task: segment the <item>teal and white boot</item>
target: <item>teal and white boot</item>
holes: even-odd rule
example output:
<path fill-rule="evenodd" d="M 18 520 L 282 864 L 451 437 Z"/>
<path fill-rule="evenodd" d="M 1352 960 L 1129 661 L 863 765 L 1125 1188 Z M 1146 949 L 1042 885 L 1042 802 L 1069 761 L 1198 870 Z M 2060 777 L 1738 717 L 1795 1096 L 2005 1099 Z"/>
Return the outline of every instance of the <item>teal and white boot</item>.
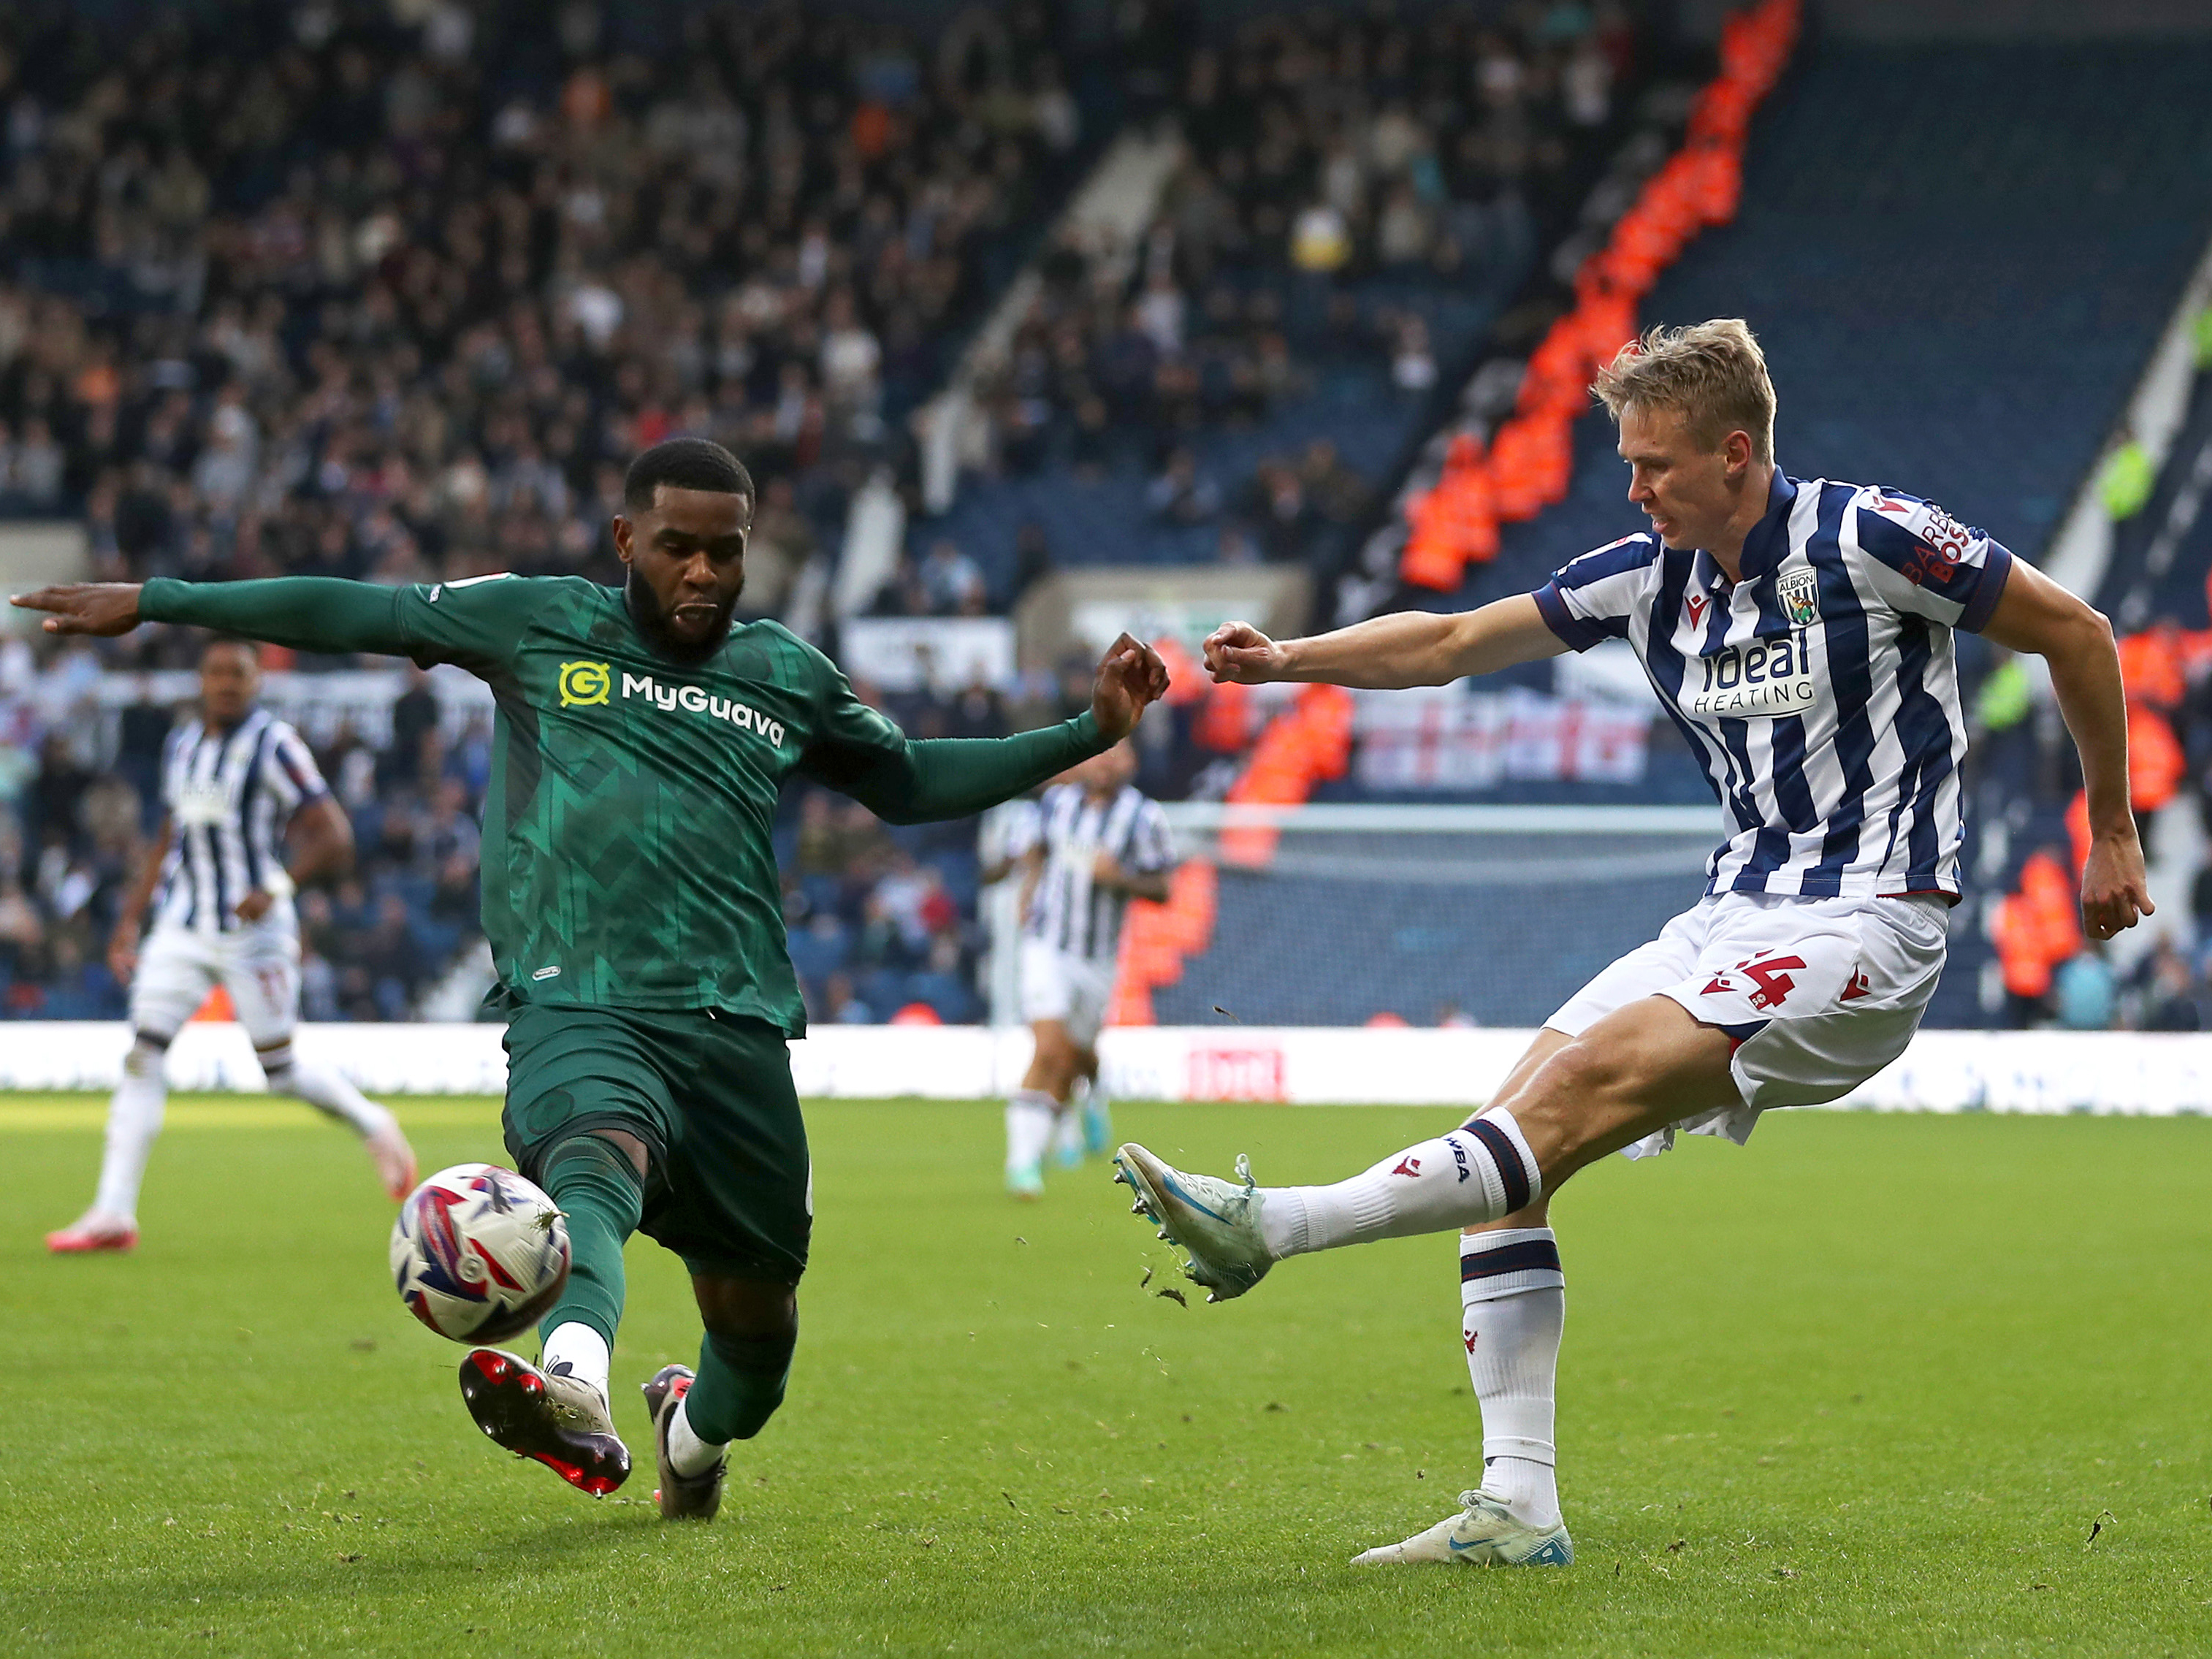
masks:
<path fill-rule="evenodd" d="M 1259 1223 L 1264 1200 L 1250 1178 L 1249 1158 L 1238 1156 L 1237 1182 L 1176 1170 L 1136 1143 L 1127 1143 L 1115 1152 L 1116 1181 L 1130 1186 L 1136 1195 L 1132 1212 L 1150 1217 L 1158 1226 L 1160 1237 L 1188 1253 L 1188 1276 L 1209 1290 L 1208 1302 L 1221 1302 L 1243 1295 L 1258 1283 L 1273 1265 Z"/>
<path fill-rule="evenodd" d="M 1541 1529 L 1514 1518 L 1500 1498 L 1478 1490 L 1461 1494 L 1462 1510 L 1402 1542 L 1370 1549 L 1353 1558 L 1352 1565 L 1366 1565 L 1456 1562 L 1474 1565 L 1550 1566 L 1571 1565 L 1573 1545 L 1564 1524 Z"/>

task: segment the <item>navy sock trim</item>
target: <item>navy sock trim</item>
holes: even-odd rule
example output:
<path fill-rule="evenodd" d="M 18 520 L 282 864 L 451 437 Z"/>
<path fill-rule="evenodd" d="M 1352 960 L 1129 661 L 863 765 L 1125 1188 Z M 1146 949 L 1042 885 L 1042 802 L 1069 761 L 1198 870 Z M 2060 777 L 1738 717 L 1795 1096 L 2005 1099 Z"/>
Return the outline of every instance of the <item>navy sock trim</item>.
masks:
<path fill-rule="evenodd" d="M 1525 1240 L 1487 1249 L 1468 1252 L 1462 1256 L 1462 1284 L 1516 1272 L 1538 1270 L 1562 1271 L 1561 1260 L 1554 1240 Z"/>
<path fill-rule="evenodd" d="M 1499 1172 L 1505 1196 L 1506 1213 L 1515 1213 L 1527 1206 L 1530 1199 L 1530 1182 L 1517 1149 L 1504 1130 L 1480 1117 L 1465 1125 L 1467 1132 L 1475 1136 L 1489 1152 Z"/>

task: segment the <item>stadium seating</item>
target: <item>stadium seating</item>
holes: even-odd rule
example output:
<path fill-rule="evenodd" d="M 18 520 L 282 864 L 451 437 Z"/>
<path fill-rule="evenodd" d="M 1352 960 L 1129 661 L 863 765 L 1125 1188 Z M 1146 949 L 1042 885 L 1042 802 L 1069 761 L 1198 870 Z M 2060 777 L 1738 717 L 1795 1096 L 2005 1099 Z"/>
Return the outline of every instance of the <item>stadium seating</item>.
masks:
<path fill-rule="evenodd" d="M 1024 573 L 1016 538 L 1034 526 L 1056 563 L 1191 563 L 1255 557 L 1333 565 L 1364 517 L 1374 491 L 1422 429 L 1437 381 L 1466 361 L 1530 267 L 1543 228 L 1561 220 L 1635 70 L 1633 36 L 1562 9 L 1515 39 L 1446 14 L 1404 26 L 1328 14 L 1258 20 L 1192 58 L 1179 107 L 1189 153 L 1168 185 L 1154 228 L 1134 250 L 1057 246 L 1045 263 L 1046 286 L 988 398 L 997 421 L 999 462 L 993 476 L 969 478 L 950 513 L 910 526 L 913 557 L 949 541 L 980 567 L 994 605 L 1007 603 Z"/>
<path fill-rule="evenodd" d="M 2033 559 L 2096 457 L 2212 228 L 2212 206 L 2193 184 L 2212 155 L 2212 108 L 2188 91 L 2212 70 L 2203 46 L 1883 46 L 1826 41 L 1808 51 L 1801 70 L 1752 129 L 1738 219 L 1689 245 L 1640 307 L 1640 323 L 1744 315 L 1765 344 L 1780 395 L 1777 454 L 1794 472 L 1887 483 L 1938 501 Z M 1473 570 L 1446 602 L 1460 606 L 1534 586 L 1567 557 L 1636 528 L 1607 419 L 1593 412 L 1575 422 L 1572 479 L 1565 500 L 1529 521 L 1503 527 L 1498 558 Z M 1952 966 L 1929 1019 L 1936 1025 L 1983 1023 L 1978 975 L 1990 948 L 1978 926 L 1954 929 Z M 2003 891 L 2063 807 L 2001 793 L 1978 805 L 1978 817 L 2015 817 L 2005 868 L 1968 874 Z M 2195 618 L 2212 543 L 2202 532 L 2167 578 L 2159 605 Z M 1961 655 L 1972 684 L 1989 659 L 1971 641 Z"/>
<path fill-rule="evenodd" d="M 2212 226 L 2212 210 L 2187 179 L 2212 150 L 2212 112 L 2184 92 L 2212 69 L 2203 47 L 1900 48 L 1820 45 L 1751 136 L 1736 222 L 1684 246 L 1640 308 L 1639 323 L 1741 313 L 1763 335 L 1782 397 L 1777 447 L 1785 468 L 1893 483 L 1943 501 L 2033 558 L 2094 458 Z M 1485 1019 L 1539 1018 L 1575 985 L 1575 970 L 1469 912 L 1465 961 L 1421 964 L 1422 922 L 1370 889 L 1335 893 L 1311 878 L 1273 878 L 1266 902 L 1237 902 L 1238 874 L 1224 872 L 1214 945 L 1178 963 L 1182 980 L 1151 996 L 1159 1018 L 1200 1018 L 1227 995 L 1245 1021 L 1314 1018 L 1329 994 L 1282 929 L 1322 906 L 1343 921 L 1345 951 L 1375 1008 L 1422 1018 L 1439 981 L 1464 985 Z M 1492 562 L 1408 543 L 1411 586 L 1446 589 L 1455 608 L 1534 586 L 1565 558 L 1634 528 L 1607 419 L 1595 412 L 1575 422 L 1570 481 L 1557 503 L 1507 501 L 1473 444 L 1446 458 L 1447 471 L 1489 483 L 1498 550 Z M 2063 795 L 2036 793 L 2049 763 L 2020 732 L 1984 732 L 1976 815 L 2005 821 L 2009 857 L 1975 878 L 2002 893 L 2039 847 L 2067 843 Z M 1979 976 L 1991 948 L 1971 908 L 1954 932 L 1953 960 L 1930 1024 L 1984 1024 Z M 2212 544 L 2205 518 L 2176 550 L 2152 609 L 2200 626 Z M 2112 582 L 2141 584 L 2142 549 L 2181 483 L 2166 477 L 2132 542 L 2124 531 Z M 2148 802 L 2171 797 L 2179 747 L 2148 730 L 2137 746 Z M 2212 422 L 2203 395 L 2176 454 L 2194 457 Z M 1558 457 L 1531 457 L 1535 496 L 1559 493 Z M 1524 388 L 1565 381 L 1538 356 Z M 1972 672 L 1988 659 L 1972 641 L 1961 652 Z"/>
<path fill-rule="evenodd" d="M 1528 357 L 1512 412 L 1486 435 L 1474 423 L 1451 437 L 1434 485 L 1404 500 L 1407 535 L 1399 572 L 1408 587 L 1449 592 L 1460 586 L 1468 565 L 1486 563 L 1498 556 L 1500 524 L 1525 522 L 1565 497 L 1572 464 L 1571 422 L 1586 408 L 1590 380 L 1636 336 L 1636 305 L 1695 235 L 1734 220 L 1741 202 L 1743 149 L 1751 116 L 1779 77 L 1795 46 L 1801 17 L 1797 0 L 1765 0 L 1729 18 L 1722 33 L 1721 70 L 1692 103 L 1682 146 L 1644 181 L 1601 246 L 1584 258 L 1575 275 L 1574 305 L 1555 319 Z"/>
<path fill-rule="evenodd" d="M 1832 42 L 1808 50 L 1802 71 L 1752 131 L 1738 219 L 1689 246 L 1639 308 L 1643 324 L 1741 314 L 1762 337 L 1781 397 L 1777 441 L 1781 465 L 1800 474 L 1883 482 L 1935 499 L 2034 558 L 2096 455 L 2212 227 L 2202 191 L 2186 182 L 2212 155 L 2212 110 L 2189 92 L 2212 67 L 2203 46 L 1883 47 Z M 1608 421 L 1594 413 L 1576 422 L 1573 484 L 1560 505 L 1503 533 L 1499 557 L 1454 596 L 1460 603 L 1532 586 L 1566 557 L 1635 528 Z"/>

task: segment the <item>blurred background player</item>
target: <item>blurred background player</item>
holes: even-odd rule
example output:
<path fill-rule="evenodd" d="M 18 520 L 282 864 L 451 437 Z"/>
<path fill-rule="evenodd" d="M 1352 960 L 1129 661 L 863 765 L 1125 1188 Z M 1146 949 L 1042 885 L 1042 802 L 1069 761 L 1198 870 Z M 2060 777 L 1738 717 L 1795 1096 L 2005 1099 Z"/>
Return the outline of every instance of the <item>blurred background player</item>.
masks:
<path fill-rule="evenodd" d="M 1113 993 L 1122 920 L 1131 897 L 1164 901 L 1175 859 L 1171 837 L 1161 807 L 1133 787 L 1137 757 L 1126 741 L 1071 769 L 1066 780 L 1046 790 L 1037 804 L 1034 842 L 1019 855 L 1025 870 L 1020 970 L 1022 1011 L 1035 1033 L 1035 1052 L 1023 1084 L 1006 1105 L 1006 1185 L 1016 1196 L 1034 1197 L 1042 1190 L 1042 1164 L 1058 1127 L 1077 1162 L 1084 1147 L 1103 1153 L 1112 1139 L 1106 1097 L 1098 1076 L 1097 1043 Z M 1089 1084 L 1080 1122 L 1070 1111 L 1079 1079 Z"/>
<path fill-rule="evenodd" d="M 1033 881 L 1033 870 L 1024 855 L 1037 844 L 1041 803 L 1034 797 L 1008 801 L 982 816 L 978 830 L 979 885 L 977 912 L 989 945 L 981 971 L 993 1026 L 1009 1026 L 1024 1021 L 1022 957 L 1026 940 L 1024 908 Z M 1055 1161 L 1066 1169 L 1080 1166 L 1087 1152 L 1103 1153 L 1111 1144 L 1110 1116 L 1095 1044 L 1079 1048 L 1071 1109 L 1059 1112 L 1049 1145 Z M 1048 788 L 1070 781 L 1071 775 L 1050 781 Z"/>
<path fill-rule="evenodd" d="M 987 943 L 980 975 L 990 1024 L 996 1028 L 1021 1023 L 1019 957 L 1023 938 L 1023 904 L 1029 880 L 1024 855 L 1036 842 L 1039 807 L 1035 795 L 1005 801 L 979 817 L 976 840 L 978 877 L 976 915 Z"/>
<path fill-rule="evenodd" d="M 92 1206 L 73 1225 L 46 1236 L 56 1254 L 129 1249 L 137 1242 L 137 1202 L 147 1160 L 164 1120 L 164 1054 L 176 1034 L 219 984 L 248 1035 L 271 1091 L 294 1095 L 361 1133 L 387 1194 L 400 1199 L 416 1184 L 416 1159 L 393 1117 L 334 1071 L 297 1059 L 291 1046 L 300 991 L 301 933 L 291 896 L 301 883 L 343 875 L 353 860 L 350 826 L 295 729 L 256 705 L 262 679 L 252 645 L 220 637 L 206 645 L 200 663 L 200 713 L 167 739 L 160 776 L 165 820 L 119 912 L 108 958 L 118 980 L 131 984 L 130 1018 L 135 1037 L 110 1109 L 100 1184 Z M 142 949 L 139 932 L 150 900 L 156 908 Z M 289 870 L 279 854 L 280 838 L 295 849 Z"/>

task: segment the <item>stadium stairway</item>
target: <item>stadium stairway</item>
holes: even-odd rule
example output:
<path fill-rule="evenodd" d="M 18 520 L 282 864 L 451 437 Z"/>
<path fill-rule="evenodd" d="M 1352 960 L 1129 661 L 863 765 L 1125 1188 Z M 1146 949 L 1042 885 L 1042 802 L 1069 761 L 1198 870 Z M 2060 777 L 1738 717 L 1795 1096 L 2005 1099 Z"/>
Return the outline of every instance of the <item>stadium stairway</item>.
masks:
<path fill-rule="evenodd" d="M 2095 601 L 2124 632 L 2170 618 L 2185 629 L 2200 629 L 2212 624 L 2208 603 L 2207 578 L 2212 568 L 2212 370 L 2197 375 L 2185 417 L 2145 507 L 2115 526 L 2112 550 Z"/>
<path fill-rule="evenodd" d="M 1055 463 L 1032 473 L 969 478 L 946 513 L 910 526 L 909 544 L 917 556 L 939 539 L 949 539 L 979 562 L 997 603 L 1011 599 L 1016 567 L 1015 538 L 1025 521 L 1039 524 L 1059 565 L 1211 563 L 1220 543 L 1220 520 L 1190 527 L 1163 524 L 1147 512 L 1144 497 L 1158 458 L 1132 448 L 1093 478 Z M 1246 426 L 1208 428 L 1190 438 L 1200 472 L 1232 499 L 1267 456 L 1298 453 L 1317 437 L 1334 441 L 1341 459 L 1373 488 L 1385 477 L 1419 432 L 1430 405 L 1426 392 L 1398 389 L 1376 351 L 1338 349 L 1318 330 L 1293 331 L 1293 343 L 1311 381 L 1308 391 L 1280 402 L 1266 417 Z M 1527 271 L 1523 262 L 1492 265 L 1465 285 L 1449 286 L 1378 277 L 1356 288 L 1363 325 L 1388 312 L 1419 313 L 1440 362 L 1462 360 L 1476 345 Z"/>
<path fill-rule="evenodd" d="M 1304 385 L 1253 421 L 1208 423 L 1170 434 L 1117 428 L 1104 465 L 1079 470 L 1055 452 L 1033 471 L 964 475 L 952 489 L 947 463 L 952 422 L 925 421 L 925 513 L 905 525 L 907 550 L 918 559 L 939 540 L 951 542 L 981 567 L 994 608 L 1011 602 L 1018 577 L 1017 535 L 1026 524 L 1040 528 L 1056 566 L 1212 563 L 1220 556 L 1224 527 L 1258 528 L 1240 520 L 1237 505 L 1261 464 L 1272 457 L 1294 460 L 1318 439 L 1333 443 L 1339 459 L 1373 492 L 1398 472 L 1437 410 L 1434 387 L 1410 390 L 1395 384 L 1383 337 L 1409 316 L 1420 319 L 1443 385 L 1455 384 L 1537 265 L 1570 231 L 1572 208 L 1595 178 L 1622 120 L 1577 136 L 1555 186 L 1520 218 L 1502 215 L 1483 255 L 1449 278 L 1417 265 L 1330 282 L 1272 259 L 1217 276 L 1217 285 L 1235 289 L 1247 302 L 1261 289 L 1271 292 Z M 1190 447 L 1200 477 L 1218 489 L 1223 508 L 1198 525 L 1164 523 L 1146 509 L 1146 490 L 1173 445 Z M 1141 175 L 1157 168 L 1136 134 L 1124 134 L 1071 204 L 1069 223 L 1085 217 L 1085 197 L 1102 198 L 1087 216 L 1111 233 L 1097 245 L 1129 252 L 1130 215 L 1104 211 L 1105 178 L 1116 166 Z M 1358 523 L 1317 526 L 1302 556 L 1315 569 L 1334 569 L 1351 550 Z M 1016 279 L 998 319 L 977 337 L 976 353 L 987 352 L 1032 283 L 1033 270 Z M 926 416 L 957 404 L 961 378 L 973 379 L 974 355 Z M 1632 102 L 1644 71 L 1615 88 L 1620 107 Z M 1218 370 L 1201 348 L 1192 357 L 1210 377 Z M 1352 301 L 1352 317 L 1331 307 L 1333 296 Z"/>

